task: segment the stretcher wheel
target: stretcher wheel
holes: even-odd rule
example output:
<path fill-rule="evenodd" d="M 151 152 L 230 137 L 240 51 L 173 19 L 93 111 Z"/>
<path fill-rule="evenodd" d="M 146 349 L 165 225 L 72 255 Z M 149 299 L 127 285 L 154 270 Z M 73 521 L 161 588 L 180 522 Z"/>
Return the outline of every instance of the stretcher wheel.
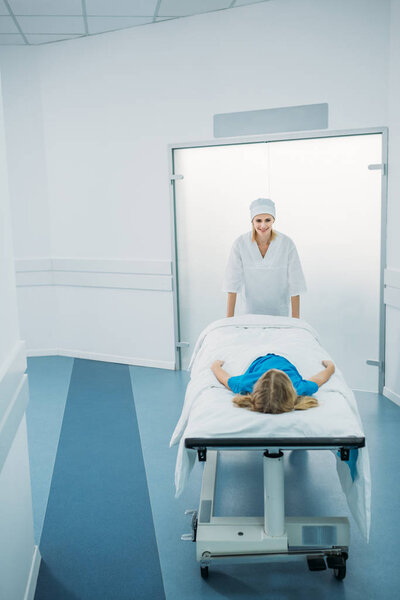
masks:
<path fill-rule="evenodd" d="M 209 574 L 209 571 L 208 566 L 200 566 L 201 577 L 205 579 L 207 579 Z"/>
<path fill-rule="evenodd" d="M 343 580 L 345 578 L 346 574 L 346 565 L 345 565 L 333 569 L 335 578 L 339 580 Z"/>

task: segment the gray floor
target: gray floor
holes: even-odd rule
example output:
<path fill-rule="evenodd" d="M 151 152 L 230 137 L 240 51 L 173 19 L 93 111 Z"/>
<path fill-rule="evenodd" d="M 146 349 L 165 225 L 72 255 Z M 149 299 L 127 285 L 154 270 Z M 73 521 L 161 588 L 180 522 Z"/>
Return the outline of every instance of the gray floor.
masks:
<path fill-rule="evenodd" d="M 195 557 L 195 543 L 180 541 L 181 534 L 190 530 L 189 519 L 183 515 L 186 508 L 198 508 L 202 469 L 198 462 L 191 475 L 189 483 L 181 497 L 175 499 L 174 480 L 176 448 L 169 449 L 169 440 L 180 414 L 188 377 L 187 373 L 128 366 L 130 372 L 165 593 L 167 600 L 211 600 L 223 598 L 277 600 L 301 599 L 396 600 L 400 597 L 400 570 L 398 564 L 398 539 L 400 535 L 400 408 L 385 398 L 366 393 L 356 394 L 369 448 L 372 476 L 372 523 L 370 544 L 364 541 L 351 517 L 337 478 L 334 457 L 330 452 L 313 451 L 288 453 L 285 460 L 286 510 L 287 515 L 325 515 L 350 517 L 352 538 L 346 579 L 342 582 L 335 580 L 330 571 L 309 572 L 305 561 L 297 562 L 282 561 L 265 564 L 211 566 L 208 580 L 202 580 Z M 43 422 L 50 420 L 49 429 L 59 431 L 65 400 L 66 383 L 70 375 L 70 365 L 61 361 L 54 370 L 47 359 L 35 359 L 38 364 L 30 366 L 31 401 L 28 424 L 41 423 L 41 435 L 29 437 L 31 455 L 36 447 L 37 465 L 32 471 L 32 479 L 37 478 L 38 493 L 34 497 L 34 510 L 38 524 L 37 540 L 39 539 L 57 443 L 55 439 L 43 444 Z M 220 462 L 215 510 L 217 514 L 262 514 L 262 491 L 261 458 L 253 453 L 242 453 L 240 457 L 224 452 Z M 57 399 L 59 409 L 55 418 L 44 400 L 48 396 L 52 406 Z"/>

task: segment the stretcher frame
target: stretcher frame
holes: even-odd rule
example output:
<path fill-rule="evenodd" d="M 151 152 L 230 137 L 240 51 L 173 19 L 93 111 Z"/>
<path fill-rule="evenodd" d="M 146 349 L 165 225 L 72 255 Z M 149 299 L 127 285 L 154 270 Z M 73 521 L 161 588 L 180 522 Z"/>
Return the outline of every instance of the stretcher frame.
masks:
<path fill-rule="evenodd" d="M 199 461 L 205 463 L 198 511 L 191 510 L 185 512 L 192 515 L 192 533 L 183 535 L 182 539 L 196 542 L 196 558 L 199 563 L 202 577 L 207 578 L 210 563 L 233 562 L 267 562 L 275 556 L 297 558 L 306 556 L 310 570 L 333 569 L 336 579 L 344 579 L 350 543 L 350 526 L 347 517 L 284 517 L 284 452 L 290 450 L 330 450 L 339 451 L 341 460 L 348 461 L 351 449 L 365 447 L 365 437 L 337 438 L 185 438 L 185 448 L 197 450 Z M 264 515 L 259 517 L 214 517 L 214 504 L 218 459 L 218 451 L 228 451 L 252 450 L 263 452 L 264 492 Z"/>

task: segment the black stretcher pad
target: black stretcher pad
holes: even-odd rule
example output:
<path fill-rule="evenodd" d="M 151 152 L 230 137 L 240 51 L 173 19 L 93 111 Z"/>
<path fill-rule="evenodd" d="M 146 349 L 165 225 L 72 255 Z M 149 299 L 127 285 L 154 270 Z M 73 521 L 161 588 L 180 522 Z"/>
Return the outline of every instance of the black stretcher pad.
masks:
<path fill-rule="evenodd" d="M 300 448 L 331 448 L 335 447 L 348 449 L 357 448 L 361 448 L 365 446 L 365 437 L 359 437 L 325 438 L 185 438 L 185 447 L 190 449 L 211 448 L 223 448 L 227 449 L 232 448 L 269 448 L 276 447 L 281 449 Z"/>

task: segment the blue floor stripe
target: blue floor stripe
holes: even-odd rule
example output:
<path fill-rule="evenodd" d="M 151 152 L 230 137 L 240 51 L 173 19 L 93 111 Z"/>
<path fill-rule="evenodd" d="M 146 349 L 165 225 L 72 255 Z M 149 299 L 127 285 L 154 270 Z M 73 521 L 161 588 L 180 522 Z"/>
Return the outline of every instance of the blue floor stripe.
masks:
<path fill-rule="evenodd" d="M 40 548 L 43 559 L 39 575 L 35 600 L 134 600 L 148 599 L 161 600 L 165 598 L 145 472 L 128 367 L 122 365 L 75 359 L 73 367 Z"/>
<path fill-rule="evenodd" d="M 26 411 L 29 451 L 32 496 L 35 542 L 39 545 L 43 526 L 59 439 L 74 359 L 69 357 L 53 356 L 46 357 L 32 357 L 27 360 L 27 371 L 29 380 L 30 400 Z"/>

